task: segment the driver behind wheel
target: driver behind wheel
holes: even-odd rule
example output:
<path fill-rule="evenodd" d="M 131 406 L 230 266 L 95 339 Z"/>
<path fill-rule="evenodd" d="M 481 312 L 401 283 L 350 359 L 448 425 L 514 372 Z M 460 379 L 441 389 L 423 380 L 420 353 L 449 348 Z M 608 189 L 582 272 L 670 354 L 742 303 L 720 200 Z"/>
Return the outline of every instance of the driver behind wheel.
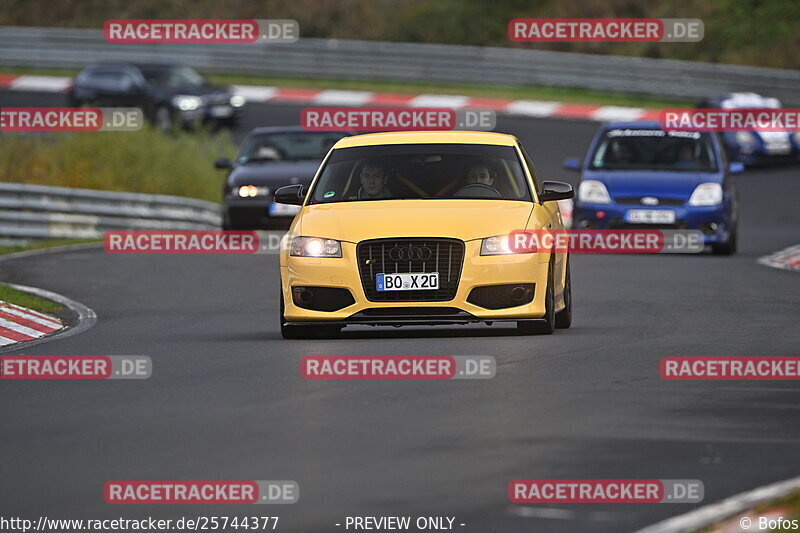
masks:
<path fill-rule="evenodd" d="M 466 169 L 465 184 L 455 193 L 454 197 L 467 197 L 471 196 L 490 197 L 501 197 L 501 195 L 494 187 L 496 176 L 495 172 L 485 163 L 478 162 L 468 165 Z"/>

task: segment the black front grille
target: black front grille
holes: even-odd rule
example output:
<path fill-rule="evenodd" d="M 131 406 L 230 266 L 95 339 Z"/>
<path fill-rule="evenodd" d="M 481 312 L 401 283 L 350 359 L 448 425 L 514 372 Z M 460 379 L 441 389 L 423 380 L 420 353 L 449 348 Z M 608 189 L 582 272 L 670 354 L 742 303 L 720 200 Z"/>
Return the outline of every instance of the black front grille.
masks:
<path fill-rule="evenodd" d="M 678 206 L 682 205 L 686 203 L 686 199 L 681 199 L 667 198 L 657 197 L 658 203 L 654 205 L 663 206 Z M 636 197 L 619 197 L 615 198 L 615 201 L 620 204 L 631 205 L 648 205 L 641 202 L 642 197 Z"/>
<path fill-rule="evenodd" d="M 361 314 L 366 317 L 409 317 L 432 316 L 455 316 L 464 312 L 456 308 L 442 307 L 402 307 L 398 308 L 392 307 L 383 307 L 381 308 L 367 308 L 361 311 Z"/>
<path fill-rule="evenodd" d="M 394 301 L 449 301 L 455 297 L 463 263 L 465 246 L 461 240 L 434 238 L 427 239 L 417 238 L 404 238 L 400 239 L 379 239 L 360 242 L 357 247 L 357 253 L 360 275 L 365 294 L 368 300 L 377 302 Z M 413 273 L 439 272 L 439 289 L 435 290 L 376 291 L 376 274 Z"/>

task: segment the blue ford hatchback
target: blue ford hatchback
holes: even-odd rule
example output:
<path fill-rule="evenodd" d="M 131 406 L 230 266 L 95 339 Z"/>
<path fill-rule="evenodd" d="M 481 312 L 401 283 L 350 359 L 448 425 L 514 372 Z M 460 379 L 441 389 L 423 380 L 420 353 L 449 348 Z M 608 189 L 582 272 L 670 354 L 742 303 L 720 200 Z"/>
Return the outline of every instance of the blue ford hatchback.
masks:
<path fill-rule="evenodd" d="M 620 122 L 603 125 L 594 138 L 583 164 L 576 157 L 564 160 L 564 168 L 582 172 L 574 207 L 574 228 L 599 229 L 683 229 L 700 230 L 714 253 L 727 255 L 735 253 L 737 238 L 738 200 L 728 175 L 742 172 L 744 168 L 741 162 L 728 163 L 717 136 L 712 133 L 661 130 L 657 122 Z"/>

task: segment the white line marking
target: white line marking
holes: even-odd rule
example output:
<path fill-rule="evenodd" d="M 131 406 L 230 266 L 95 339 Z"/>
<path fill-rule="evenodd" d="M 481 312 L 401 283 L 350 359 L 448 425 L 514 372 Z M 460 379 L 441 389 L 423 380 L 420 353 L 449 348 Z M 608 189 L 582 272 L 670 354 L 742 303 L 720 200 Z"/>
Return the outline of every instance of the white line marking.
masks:
<path fill-rule="evenodd" d="M 374 93 L 366 91 L 327 90 L 323 90 L 314 97 L 313 102 L 317 104 L 352 106 L 360 106 L 369 102 L 373 97 Z"/>
<path fill-rule="evenodd" d="M 713 504 L 704 506 L 688 513 L 657 523 L 640 530 L 635 533 L 678 533 L 694 531 L 708 526 L 719 521 L 755 507 L 760 504 L 780 498 L 800 489 L 800 476 L 786 481 L 779 482 L 736 495 Z"/>
<path fill-rule="evenodd" d="M 251 101 L 267 101 L 272 99 L 279 88 L 273 87 L 239 85 L 241 86 L 234 86 L 233 91 L 236 95 L 240 95 Z"/>
<path fill-rule="evenodd" d="M 52 92 L 61 92 L 66 90 L 71 84 L 71 78 L 67 77 L 41 76 L 24 75 L 19 77 L 12 81 L 10 87 L 14 90 L 27 91 Z"/>
<path fill-rule="evenodd" d="M 12 344 L 15 344 L 17 341 L 0 336 L 0 346 L 4 346 Z"/>
<path fill-rule="evenodd" d="M 794 271 L 800 271 L 800 264 L 792 265 L 791 263 L 798 261 L 796 255 L 800 253 L 800 245 L 795 245 L 758 259 L 759 263 L 770 267 Z"/>
<path fill-rule="evenodd" d="M 591 114 L 590 118 L 599 121 L 631 121 L 638 120 L 646 111 L 642 108 L 637 108 L 613 106 L 602 106 Z"/>
<path fill-rule="evenodd" d="M 46 334 L 32 329 L 12 321 L 0 318 L 0 326 L 11 330 L 21 334 L 27 336 L 34 338 L 38 338 Z"/>
<path fill-rule="evenodd" d="M 562 105 L 560 102 L 535 101 L 529 100 L 518 100 L 509 104 L 505 107 L 504 112 L 511 114 L 517 115 L 539 117 L 545 117 L 553 115 L 556 109 Z"/>
<path fill-rule="evenodd" d="M 408 105 L 414 107 L 434 107 L 457 108 L 465 107 L 470 99 L 468 96 L 428 94 L 422 94 L 410 100 Z"/>
<path fill-rule="evenodd" d="M 28 312 L 26 312 L 4 305 L 0 305 L 0 311 L 17 316 L 24 319 L 40 324 L 40 325 L 58 329 L 64 326 L 54 318 L 46 319 Z"/>

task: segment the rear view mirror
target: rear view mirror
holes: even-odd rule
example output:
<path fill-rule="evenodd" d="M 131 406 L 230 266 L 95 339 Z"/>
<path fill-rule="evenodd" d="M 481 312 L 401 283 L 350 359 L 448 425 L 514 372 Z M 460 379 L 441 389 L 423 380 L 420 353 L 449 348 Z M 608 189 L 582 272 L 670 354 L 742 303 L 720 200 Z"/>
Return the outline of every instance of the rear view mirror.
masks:
<path fill-rule="evenodd" d="M 745 167 L 743 163 L 736 161 L 729 163 L 729 172 L 732 174 L 736 174 L 743 173 L 745 169 Z"/>
<path fill-rule="evenodd" d="M 571 158 L 564 159 L 562 165 L 564 169 L 569 170 L 580 170 L 580 162 L 579 158 L 575 157 L 569 157 Z"/>
<path fill-rule="evenodd" d="M 277 189 L 274 195 L 274 201 L 278 203 L 293 205 L 302 205 L 305 198 L 304 186 L 300 183 L 295 185 L 289 185 Z"/>
<path fill-rule="evenodd" d="M 539 195 L 539 201 L 542 203 L 550 201 L 569 199 L 574 197 L 574 190 L 570 184 L 558 181 L 543 181 L 543 190 Z"/>
<path fill-rule="evenodd" d="M 232 167 L 231 161 L 227 158 L 222 157 L 217 159 L 216 159 L 214 163 L 214 167 L 218 169 L 228 169 Z"/>

